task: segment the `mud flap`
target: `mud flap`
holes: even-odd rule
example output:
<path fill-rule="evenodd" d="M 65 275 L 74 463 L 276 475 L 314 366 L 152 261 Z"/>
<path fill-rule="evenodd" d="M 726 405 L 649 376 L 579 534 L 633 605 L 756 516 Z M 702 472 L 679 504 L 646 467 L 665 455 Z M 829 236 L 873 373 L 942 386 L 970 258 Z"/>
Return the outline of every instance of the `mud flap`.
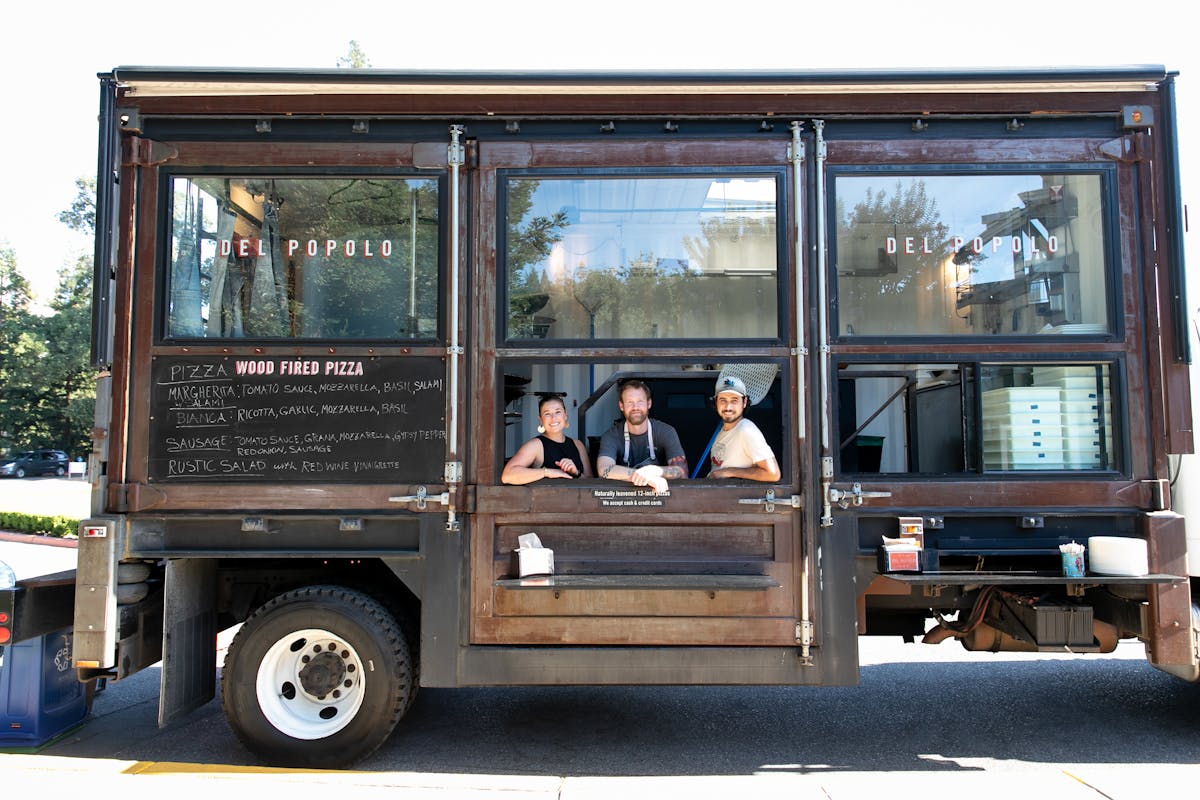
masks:
<path fill-rule="evenodd" d="M 79 531 L 74 608 L 74 658 L 77 668 L 101 673 L 114 667 L 116 662 L 116 643 L 118 628 L 116 595 L 115 597 L 117 555 L 123 543 L 124 529 L 122 520 L 97 518 L 81 521 Z"/>
<path fill-rule="evenodd" d="M 162 669 L 160 683 L 159 727 L 164 726 L 202 706 L 214 698 L 216 681 L 216 624 L 215 619 L 216 563 L 213 559 L 190 559 L 167 560 L 166 573 Z"/>
<path fill-rule="evenodd" d="M 1191 681 L 1200 678 L 1191 624 L 1191 602 L 1188 582 L 1184 580 L 1177 583 L 1149 586 L 1147 629 L 1148 654 L 1150 663 L 1159 669 Z M 1187 576 L 1187 551 L 1185 519 L 1176 512 L 1149 512 L 1145 517 L 1150 573 Z"/>

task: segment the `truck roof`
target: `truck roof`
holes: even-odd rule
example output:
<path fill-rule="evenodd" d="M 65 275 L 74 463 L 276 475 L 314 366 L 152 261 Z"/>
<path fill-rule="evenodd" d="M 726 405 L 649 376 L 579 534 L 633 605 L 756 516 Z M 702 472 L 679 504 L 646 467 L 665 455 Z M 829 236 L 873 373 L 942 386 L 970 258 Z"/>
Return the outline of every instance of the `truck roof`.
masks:
<path fill-rule="evenodd" d="M 409 71 L 378 69 L 319 69 L 122 66 L 99 76 L 117 81 L 127 96 L 350 94 L 683 94 L 845 94 L 911 92 L 931 93 L 970 92 L 1116 92 L 1145 91 L 1177 75 L 1159 64 L 1104 67 L 1050 67 L 937 70 L 922 69 L 769 71 L 749 70 L 721 71 L 484 71 Z"/>

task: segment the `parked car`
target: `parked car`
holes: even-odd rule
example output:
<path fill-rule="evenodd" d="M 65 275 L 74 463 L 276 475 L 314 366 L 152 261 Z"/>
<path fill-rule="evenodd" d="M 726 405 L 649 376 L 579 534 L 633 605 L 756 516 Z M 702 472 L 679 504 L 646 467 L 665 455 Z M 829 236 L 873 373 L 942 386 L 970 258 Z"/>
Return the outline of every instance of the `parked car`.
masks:
<path fill-rule="evenodd" d="M 67 454 L 61 450 L 41 449 L 21 452 L 4 460 L 0 465 L 0 476 L 22 478 L 28 475 L 41 475 L 52 474 L 60 476 L 67 474 L 69 460 Z"/>

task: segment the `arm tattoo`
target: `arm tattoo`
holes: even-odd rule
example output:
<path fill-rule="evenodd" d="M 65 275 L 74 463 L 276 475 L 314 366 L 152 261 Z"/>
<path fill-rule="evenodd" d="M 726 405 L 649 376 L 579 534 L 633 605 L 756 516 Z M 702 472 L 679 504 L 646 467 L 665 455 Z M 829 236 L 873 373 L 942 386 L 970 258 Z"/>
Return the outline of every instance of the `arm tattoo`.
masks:
<path fill-rule="evenodd" d="M 669 461 L 669 464 L 664 469 L 664 477 L 670 480 L 679 479 L 686 479 L 688 475 L 686 458 L 677 456 Z"/>

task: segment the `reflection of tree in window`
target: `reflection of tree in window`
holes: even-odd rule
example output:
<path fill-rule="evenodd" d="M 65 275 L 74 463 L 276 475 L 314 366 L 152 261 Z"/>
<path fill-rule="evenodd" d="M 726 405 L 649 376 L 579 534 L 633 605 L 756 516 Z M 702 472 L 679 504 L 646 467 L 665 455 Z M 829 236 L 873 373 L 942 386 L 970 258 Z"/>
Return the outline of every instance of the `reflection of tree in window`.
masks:
<path fill-rule="evenodd" d="M 509 337 L 538 338 L 551 332 L 557 338 L 635 339 L 678 338 L 712 335 L 713 314 L 722 314 L 723 336 L 766 336 L 775 332 L 777 242 L 773 200 L 738 201 L 732 209 L 714 204 L 711 178 L 611 178 L 513 181 L 509 185 L 508 225 Z M 540 202 L 541 217 L 533 215 Z"/>
<path fill-rule="evenodd" d="M 169 332 L 177 336 L 352 338 L 431 337 L 436 334 L 438 247 L 438 182 L 424 179 L 366 178 L 314 178 L 310 179 L 198 177 L 176 181 L 173 226 L 172 283 Z"/>
<path fill-rule="evenodd" d="M 621 279 L 610 269 L 590 269 L 582 268 L 573 272 L 571 278 L 573 297 L 588 315 L 588 338 L 594 339 L 596 335 L 595 321 L 601 309 L 607 308 L 611 320 L 614 305 L 618 300 L 622 285 Z"/>
<path fill-rule="evenodd" d="M 436 334 L 438 239 L 438 194 L 435 180 L 352 179 L 347 181 L 296 181 L 287 212 L 288 237 L 302 241 L 335 239 L 341 247 L 328 254 L 322 248 L 317 255 L 289 261 L 293 287 L 292 307 L 301 336 L 326 338 L 384 338 L 427 337 Z M 384 239 L 392 241 L 393 253 L 385 259 L 380 251 Z M 374 242 L 372 256 L 358 250 L 364 242 Z M 354 255 L 346 255 L 345 242 L 356 242 Z"/>
<path fill-rule="evenodd" d="M 954 315 L 953 276 L 944 269 L 950 255 L 949 226 L 944 222 L 938 204 L 922 179 L 897 180 L 892 190 L 867 187 L 863 195 L 848 211 L 845 191 L 837 195 L 837 235 L 836 252 L 838 284 L 839 329 L 848 335 L 863 334 L 943 332 Z M 849 178 L 843 186 L 863 186 L 863 178 Z"/>
<path fill-rule="evenodd" d="M 542 182 L 535 180 L 521 180 L 508 182 L 506 198 L 507 204 L 506 257 L 509 312 L 508 336 L 512 338 L 534 338 L 544 334 L 546 324 L 536 321 L 535 317 L 547 304 L 549 297 L 543 275 L 534 267 L 548 256 L 553 245 L 562 240 L 562 232 L 569 224 L 566 209 L 561 209 L 551 215 L 526 218 L 533 204 L 533 196 Z"/>
<path fill-rule="evenodd" d="M 864 285 L 855 283 L 853 294 L 898 295 L 914 288 L 930 290 L 941 285 L 930 280 L 931 274 L 937 280 L 937 267 L 948 255 L 948 227 L 942 222 L 936 199 L 928 196 L 924 181 L 917 180 L 906 183 L 897 180 L 894 192 L 867 190 L 865 198 L 847 214 L 839 197 L 838 216 L 844 220 L 839 229 L 838 246 L 838 269 L 840 275 L 852 277 L 870 276 L 878 279 Z M 910 239 L 914 244 L 911 253 L 905 251 L 905 242 Z"/>
<path fill-rule="evenodd" d="M 171 272 L 172 301 L 169 310 L 169 327 L 173 334 L 183 336 L 202 335 L 201 303 L 202 293 L 207 282 L 202 277 L 202 264 L 201 241 L 204 231 L 204 217 L 205 195 L 190 184 L 175 188 Z"/>

